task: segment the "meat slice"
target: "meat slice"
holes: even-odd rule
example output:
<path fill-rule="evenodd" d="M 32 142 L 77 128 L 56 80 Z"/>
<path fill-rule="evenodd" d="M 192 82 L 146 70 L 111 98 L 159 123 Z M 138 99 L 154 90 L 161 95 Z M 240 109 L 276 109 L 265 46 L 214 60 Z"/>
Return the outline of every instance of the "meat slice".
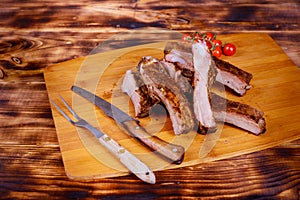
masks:
<path fill-rule="evenodd" d="M 164 53 L 167 54 L 173 52 L 175 50 L 179 52 L 185 52 L 190 54 L 189 57 L 192 58 L 191 56 L 192 50 L 191 48 L 192 44 L 193 43 L 188 42 L 180 41 L 182 42 L 174 41 L 168 41 L 164 49 Z M 187 59 L 189 59 L 188 56 Z"/>
<path fill-rule="evenodd" d="M 160 100 L 155 98 L 151 98 L 148 94 L 148 89 L 146 85 L 144 83 L 141 77 L 139 72 L 135 71 L 134 73 L 132 70 L 127 70 L 125 75 L 121 86 L 122 92 L 126 93 L 130 98 L 134 106 L 135 114 L 136 117 L 145 117 L 149 115 L 149 110 L 150 112 L 151 107 L 160 102 Z"/>
<path fill-rule="evenodd" d="M 241 96 L 245 94 L 247 90 L 251 89 L 250 82 L 252 78 L 252 74 L 249 73 L 237 67 L 230 63 L 218 58 L 212 57 L 215 62 L 217 69 L 216 81 L 224 85 L 229 88 L 237 94 Z M 194 71 L 193 63 L 189 61 L 192 60 L 192 53 L 191 48 L 188 48 L 190 44 L 188 43 L 172 42 L 168 42 L 166 46 L 164 51 L 165 55 L 165 59 L 166 61 L 174 63 L 178 70 L 182 70 L 182 75 L 188 78 L 189 81 L 193 81 Z"/>
<path fill-rule="evenodd" d="M 266 128 L 266 125 L 263 112 L 256 109 L 248 105 L 244 104 L 234 101 L 226 99 L 214 93 L 210 93 L 212 109 L 216 121 L 223 122 L 230 124 L 250 132 L 256 135 L 264 133 Z M 159 103 L 160 99 L 152 99 L 148 93 L 148 89 L 141 78 L 139 72 L 128 70 L 126 73 L 121 87 L 123 92 L 129 95 L 134 106 L 135 112 L 137 117 L 145 117 L 149 115 L 149 111 L 151 107 Z M 199 131 L 204 131 L 200 129 Z"/>
<path fill-rule="evenodd" d="M 220 59 L 214 57 L 214 60 L 217 67 L 218 72 L 215 80 L 230 88 L 236 93 L 241 96 L 245 94 L 247 90 L 251 89 L 250 82 L 252 78 L 252 74 L 249 73 L 239 68 L 238 68 L 230 63 Z"/>
<path fill-rule="evenodd" d="M 165 106 L 168 111 L 172 124 L 174 132 L 176 135 L 190 132 L 195 126 L 194 120 L 194 116 L 192 111 L 190 103 L 186 97 L 178 86 L 174 79 L 170 77 L 163 64 L 153 57 L 147 56 L 148 57 L 143 57 L 141 61 L 138 66 L 141 76 L 148 89 L 148 94 L 152 97 L 159 98 Z"/>
<path fill-rule="evenodd" d="M 168 62 L 174 63 L 176 67 L 176 69 L 181 71 L 182 75 L 186 77 L 192 84 L 194 72 L 193 60 L 192 51 L 192 47 L 190 43 L 176 42 L 168 42 L 165 47 L 164 51 L 164 55 L 165 55 L 164 59 Z"/>
<path fill-rule="evenodd" d="M 226 123 L 231 124 L 235 126 L 250 132 L 256 135 L 258 135 L 265 132 L 266 128 L 266 123 L 264 117 L 264 113 L 254 108 L 249 105 L 234 101 L 226 99 L 216 94 L 212 93 L 211 92 L 212 103 L 212 107 L 215 118 L 218 121 L 223 121 Z"/>
<path fill-rule="evenodd" d="M 164 67 L 168 73 L 170 77 L 174 79 L 177 84 L 177 85 L 185 95 L 189 96 L 192 94 L 193 90 L 191 83 L 189 82 L 187 78 L 182 75 L 182 71 L 181 70 L 177 70 L 175 65 L 173 63 L 167 62 L 164 60 L 160 61 L 160 62 Z"/>
<path fill-rule="evenodd" d="M 194 70 L 195 70 L 194 77 L 194 85 L 193 106 L 196 118 L 200 123 L 200 127 L 204 127 L 206 129 L 210 132 L 216 131 L 216 123 L 213 114 L 212 107 L 210 101 L 210 89 L 215 80 L 216 72 L 216 68 L 213 60 L 205 43 L 199 42 L 192 45 L 193 60 Z"/>
<path fill-rule="evenodd" d="M 264 133 L 266 129 L 266 123 L 264 117 L 264 113 L 248 105 L 238 102 L 226 99 L 212 92 L 211 87 L 214 82 L 217 81 L 230 88 L 238 95 L 244 95 L 250 87 L 250 82 L 252 78 L 251 74 L 236 67 L 230 63 L 211 56 L 207 48 L 205 43 L 195 43 L 197 44 L 174 42 L 169 42 L 166 47 L 164 60 L 160 61 L 150 56 L 144 57 L 137 66 L 138 71 L 127 71 L 122 84 L 122 91 L 129 95 L 133 103 L 137 117 L 143 117 L 148 116 L 151 107 L 160 102 L 164 103 L 169 113 L 173 128 L 175 134 L 187 133 L 195 128 L 195 124 L 199 123 L 199 131 L 202 133 L 213 132 L 216 128 L 216 121 L 224 122 L 233 125 L 256 135 Z"/>

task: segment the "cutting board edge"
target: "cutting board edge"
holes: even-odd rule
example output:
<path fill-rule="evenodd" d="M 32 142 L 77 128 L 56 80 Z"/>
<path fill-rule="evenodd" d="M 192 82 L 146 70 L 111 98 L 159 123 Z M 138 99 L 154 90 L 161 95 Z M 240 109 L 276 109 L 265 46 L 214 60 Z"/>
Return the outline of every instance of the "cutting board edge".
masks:
<path fill-rule="evenodd" d="M 68 174 L 68 178 L 70 176 L 71 179 L 76 180 L 80 180 L 81 178 L 79 175 L 78 177 Z M 204 162 L 208 162 L 217 160 L 221 160 L 220 159 L 220 158 L 216 159 L 209 159 L 209 157 L 205 159 Z M 269 34 L 264 34 L 262 35 L 266 35 L 279 47 L 280 47 L 272 38 Z M 240 154 L 242 155 L 247 153 L 251 153 L 257 151 L 255 147 L 254 149 L 248 152 Z M 224 159 L 232 157 L 231 154 L 226 154 L 228 155 L 223 157 L 225 158 L 221 158 L 221 159 Z M 89 180 L 94 180 L 99 178 L 96 177 L 99 177 L 98 175 L 94 176 Z M 290 141 L 292 141 L 299 138 L 297 137 L 289 140 Z M 81 58 L 76 58 L 76 60 L 80 60 L 85 58 L 83 57 Z M 170 169 L 179 168 L 174 166 L 174 167 L 167 169 Z M 249 33 L 252 34 L 262 34 L 260 33 Z M 278 145 L 284 142 L 280 142 L 276 145 Z M 127 175 L 130 173 L 126 173 L 123 175 Z M 194 163 L 196 164 L 190 164 L 193 165 L 195 165 L 199 163 Z M 54 66 L 54 67 L 58 65 L 61 65 L 59 64 L 55 65 Z M 281 49 L 281 50 L 283 53 L 285 52 Z M 66 61 L 63 63 L 67 62 L 71 62 L 69 61 Z M 84 180 L 88 180 L 90 179 L 88 178 Z M 241 33 L 244 34 L 248 34 L 246 33 Z M 179 166 L 182 167 L 186 167 L 184 166 Z M 268 148 L 270 147 L 266 147 L 264 148 Z M 238 155 L 234 154 L 237 156 L 240 156 Z M 190 165 L 186 165 L 186 166 L 190 166 Z M 297 67 L 296 64 L 295 67 Z M 287 55 L 286 56 L 289 58 Z M 114 175 L 113 177 L 115 177 Z M 47 71 L 46 72 L 47 74 Z M 47 84 L 46 85 L 47 87 Z"/>

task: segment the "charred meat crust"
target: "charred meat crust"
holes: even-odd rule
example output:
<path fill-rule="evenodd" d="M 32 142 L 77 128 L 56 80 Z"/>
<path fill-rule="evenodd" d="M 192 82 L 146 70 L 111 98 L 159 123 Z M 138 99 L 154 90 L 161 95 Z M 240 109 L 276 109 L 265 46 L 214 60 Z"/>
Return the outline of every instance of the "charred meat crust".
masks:
<path fill-rule="evenodd" d="M 191 83 L 190 83 L 186 77 L 182 75 L 182 71 L 181 70 L 177 70 L 175 65 L 173 63 L 167 62 L 163 60 L 159 62 L 164 66 L 164 67 L 168 73 L 171 78 L 174 79 L 177 84 L 177 85 L 181 90 L 181 91 L 189 97 L 192 94 L 193 90 Z"/>
<path fill-rule="evenodd" d="M 145 107 L 146 110 L 149 111 L 149 108 L 147 108 L 159 103 L 160 101 L 160 100 L 154 97 L 153 98 L 149 98 L 148 92 L 148 88 L 147 87 L 144 83 L 139 72 L 134 72 L 133 75 L 134 79 L 137 80 L 137 84 L 139 87 L 136 91 L 142 98 L 142 102 L 143 100 L 147 103 L 141 105 L 144 107 Z"/>
<path fill-rule="evenodd" d="M 213 57 L 213 58 L 218 69 L 225 71 L 229 73 L 238 77 L 245 82 L 245 83 L 250 84 L 250 82 L 253 76 L 249 73 L 237 67 L 230 63 L 215 57 Z"/>
<path fill-rule="evenodd" d="M 191 43 L 185 42 L 168 42 L 165 47 L 164 49 L 164 53 L 166 54 L 170 53 L 173 50 L 177 50 L 182 52 L 186 52 L 192 54 Z"/>
<path fill-rule="evenodd" d="M 190 103 L 186 97 L 182 92 L 173 78 L 170 77 L 164 67 L 159 61 L 155 60 L 151 57 L 144 57 L 140 63 L 139 62 L 138 68 L 144 81 L 147 86 L 148 90 L 148 94 L 153 98 L 154 97 L 159 98 L 164 104 L 169 112 L 173 127 L 174 131 L 176 135 L 190 132 L 194 127 L 194 118 Z"/>
<path fill-rule="evenodd" d="M 214 93 L 211 93 L 212 104 L 213 110 L 217 120 L 220 121 L 224 121 L 225 123 L 229 123 L 243 129 L 248 131 L 256 135 L 264 133 L 266 129 L 265 126 L 266 126 L 264 117 L 264 113 L 249 105 L 234 101 L 226 99 Z M 224 114 L 221 113 L 224 112 Z"/>
<path fill-rule="evenodd" d="M 128 70 L 125 75 L 121 88 L 123 92 L 127 94 L 130 98 L 134 106 L 135 112 L 135 116 L 138 117 L 145 117 L 149 115 L 149 112 L 152 106 L 160 102 L 160 100 L 159 99 L 151 98 L 149 96 L 147 87 L 144 83 L 140 75 L 137 71 Z"/>
<path fill-rule="evenodd" d="M 252 76 L 253 75 L 235 66 L 230 63 L 220 59 L 214 57 L 214 60 L 218 69 L 218 74 L 216 80 L 229 88 L 236 94 L 240 96 L 243 96 L 246 92 L 247 90 L 251 88 L 250 83 Z"/>

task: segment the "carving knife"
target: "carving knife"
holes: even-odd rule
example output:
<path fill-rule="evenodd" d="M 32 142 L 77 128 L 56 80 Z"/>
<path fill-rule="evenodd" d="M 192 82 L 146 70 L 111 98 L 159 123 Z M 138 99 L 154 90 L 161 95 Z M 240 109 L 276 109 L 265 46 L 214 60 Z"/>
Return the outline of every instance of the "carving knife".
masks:
<path fill-rule="evenodd" d="M 176 164 L 180 164 L 183 160 L 185 151 L 184 147 L 167 142 L 159 138 L 160 137 L 153 136 L 149 133 L 141 126 L 140 127 L 139 121 L 129 115 L 110 103 L 98 96 L 97 96 L 90 92 L 84 89 L 77 86 L 72 86 L 71 90 L 85 98 L 103 110 L 106 115 L 114 119 L 118 123 L 132 136 L 137 139 L 148 147 L 153 150 L 159 155 L 165 159 L 171 162 Z"/>

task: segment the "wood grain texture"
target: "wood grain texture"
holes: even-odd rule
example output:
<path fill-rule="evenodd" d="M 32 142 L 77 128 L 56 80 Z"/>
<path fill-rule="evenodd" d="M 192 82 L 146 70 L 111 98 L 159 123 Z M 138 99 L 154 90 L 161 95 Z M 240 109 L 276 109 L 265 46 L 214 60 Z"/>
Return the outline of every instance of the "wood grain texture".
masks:
<path fill-rule="evenodd" d="M 42 71 L 40 69 L 48 65 L 81 56 L 86 56 L 98 45 L 104 40 L 116 33 L 128 29 L 142 28 L 152 26 L 187 32 L 196 30 L 201 32 L 210 31 L 217 33 L 264 32 L 269 34 L 279 41 L 283 37 L 280 33 L 284 30 L 289 49 L 284 49 L 287 54 L 292 57 L 296 65 L 300 66 L 300 62 L 297 56 L 291 56 L 299 53 L 299 43 L 299 5 L 296 0 L 283 3 L 272 1 L 255 3 L 247 1 L 238 2 L 230 1 L 225 5 L 219 2 L 177 1 L 173 3 L 157 1 L 123 1 L 84 1 L 48 2 L 36 3 L 35 1 L 17 2 L 3 1 L 4 11 L 0 13 L 1 20 L 0 25 L 1 51 L 0 63 L 2 70 L 8 77 L 16 73 L 21 76 L 25 74 Z M 52 6 L 44 6 L 48 4 Z"/>
<path fill-rule="evenodd" d="M 0 23 L 0 172 L 0 199 L 129 199 L 167 199 L 242 199 L 300 199 L 300 140 L 289 142 L 273 148 L 229 159 L 173 170 L 158 172 L 158 183 L 151 187 L 136 181 L 133 175 L 89 183 L 75 182 L 68 179 L 65 175 L 45 85 L 42 74 L 44 67 L 63 61 L 88 55 L 99 44 L 117 33 L 130 29 L 149 26 L 166 28 L 184 32 L 193 31 L 212 31 L 219 34 L 224 33 L 261 32 L 270 34 L 296 65 L 300 67 L 300 39 L 299 16 L 300 6 L 298 0 L 289 0 L 282 2 L 276 0 L 254 1 L 245 0 L 215 1 L 184 1 L 130 0 L 94 1 L 90 0 L 66 1 L 23 1 L 1 0 Z"/>
<path fill-rule="evenodd" d="M 0 191 L 3 198 L 36 199 L 40 198 L 49 199 L 99 198 L 104 199 L 141 199 L 145 198 L 150 199 L 184 199 L 193 198 L 214 199 L 297 199 L 299 195 L 300 174 L 299 169 L 300 162 L 299 141 L 295 141 L 278 147 L 258 152 L 216 162 L 205 163 L 192 167 L 187 167 L 179 169 L 162 171 L 157 173 L 157 184 L 153 185 L 142 184 L 135 179 L 134 175 L 122 177 L 106 179 L 92 183 L 76 182 L 69 180 L 65 175 L 59 151 L 59 147 L 41 147 L 38 149 L 34 147 L 15 146 L 14 148 L 5 148 L 1 147 L 0 155 L 1 163 L 1 171 L 6 172 L 0 174 L 1 182 L 1 186 Z"/>

